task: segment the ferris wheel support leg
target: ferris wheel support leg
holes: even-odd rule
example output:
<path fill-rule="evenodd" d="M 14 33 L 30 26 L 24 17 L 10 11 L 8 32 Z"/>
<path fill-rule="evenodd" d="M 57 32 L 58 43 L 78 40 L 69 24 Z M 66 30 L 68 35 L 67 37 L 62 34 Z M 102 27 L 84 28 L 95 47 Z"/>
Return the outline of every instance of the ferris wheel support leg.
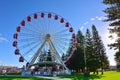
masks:
<path fill-rule="evenodd" d="M 68 68 L 66 66 L 61 59 L 60 56 L 54 46 L 51 40 L 48 41 L 50 42 L 48 42 L 51 48 L 55 53 L 55 54 L 58 59 L 60 64 L 63 64 L 61 65 L 65 68 L 65 72 L 66 70 L 67 72 L 64 73 L 67 73 L 68 72 Z"/>
<path fill-rule="evenodd" d="M 33 54 L 33 57 L 30 63 L 30 66 L 34 63 L 36 59 L 40 54 L 40 53 L 46 42 L 46 39 L 44 42 L 38 50 L 34 56 Z"/>

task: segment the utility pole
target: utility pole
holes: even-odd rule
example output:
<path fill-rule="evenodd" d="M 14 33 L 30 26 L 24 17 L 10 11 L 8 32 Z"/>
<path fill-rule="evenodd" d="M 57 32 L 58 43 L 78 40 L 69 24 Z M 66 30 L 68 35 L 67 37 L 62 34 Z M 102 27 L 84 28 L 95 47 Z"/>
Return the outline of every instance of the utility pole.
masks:
<path fill-rule="evenodd" d="M 86 49 L 85 51 L 86 45 L 86 40 L 84 36 L 84 59 L 85 67 L 85 71 L 87 69 L 86 62 Z"/>
<path fill-rule="evenodd" d="M 101 69 L 101 73 L 103 76 L 103 67 L 102 56 L 101 49 L 100 51 L 100 57 Z"/>

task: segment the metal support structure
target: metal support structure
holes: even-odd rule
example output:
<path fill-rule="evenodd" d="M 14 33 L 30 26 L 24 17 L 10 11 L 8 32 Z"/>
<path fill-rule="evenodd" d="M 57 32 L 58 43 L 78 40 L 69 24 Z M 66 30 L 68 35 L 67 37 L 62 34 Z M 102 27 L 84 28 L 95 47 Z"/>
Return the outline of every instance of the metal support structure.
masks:
<path fill-rule="evenodd" d="M 54 52 L 55 50 L 55 54 L 61 65 L 62 64 L 66 70 L 68 70 L 68 69 L 61 59 L 61 58 L 54 46 L 51 40 L 49 40 L 50 47 L 53 49 Z"/>
<path fill-rule="evenodd" d="M 33 54 L 33 57 L 30 63 L 30 66 L 34 64 L 37 58 L 38 57 L 39 57 L 43 47 L 45 46 L 46 42 L 49 44 L 51 50 L 51 54 L 54 55 L 54 56 L 56 60 L 55 61 L 60 64 L 64 67 L 67 72 L 68 70 L 68 69 L 64 63 L 61 59 L 61 58 L 54 46 L 50 38 L 50 34 L 46 34 L 45 40 L 41 46 L 38 50 L 34 56 Z"/>
<path fill-rule="evenodd" d="M 33 54 L 33 57 L 30 63 L 30 65 L 34 65 L 33 64 L 37 58 L 40 54 L 40 53 L 46 42 L 46 39 L 38 50 L 34 56 Z"/>

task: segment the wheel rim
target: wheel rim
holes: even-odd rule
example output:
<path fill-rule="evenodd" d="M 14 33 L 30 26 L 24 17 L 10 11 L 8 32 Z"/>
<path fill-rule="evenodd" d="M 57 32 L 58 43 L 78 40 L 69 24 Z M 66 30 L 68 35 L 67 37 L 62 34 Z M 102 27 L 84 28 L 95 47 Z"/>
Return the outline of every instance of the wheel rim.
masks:
<path fill-rule="evenodd" d="M 55 47 L 55 48 L 61 57 L 63 53 L 66 54 L 69 47 L 74 45 L 74 46 L 75 49 L 75 45 L 74 44 L 75 42 L 71 45 L 71 40 L 72 38 L 74 42 L 75 41 L 75 34 L 73 29 L 69 22 L 62 17 L 54 13 L 44 12 L 40 12 L 38 13 L 37 13 L 30 15 L 23 19 L 19 25 L 18 26 L 14 35 L 14 39 L 13 46 L 16 47 L 15 53 L 21 57 L 27 62 L 30 62 L 32 60 L 33 56 L 40 47 L 44 41 L 46 37 L 50 37 L 51 41 Z M 49 49 L 49 45 L 46 43 L 44 47 L 41 52 L 42 53 L 44 51 Z M 20 63 L 21 62 L 23 62 L 22 58 L 20 62 L 20 60 L 19 58 Z M 35 62 L 34 64 L 36 64 Z"/>

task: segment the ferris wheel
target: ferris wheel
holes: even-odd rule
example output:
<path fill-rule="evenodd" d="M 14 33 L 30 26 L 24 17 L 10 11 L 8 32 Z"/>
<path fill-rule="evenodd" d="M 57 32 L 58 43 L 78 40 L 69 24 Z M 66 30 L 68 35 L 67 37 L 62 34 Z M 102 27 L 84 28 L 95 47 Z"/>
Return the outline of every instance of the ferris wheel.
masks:
<path fill-rule="evenodd" d="M 68 21 L 62 17 L 54 13 L 46 12 L 38 12 L 40 13 L 35 13 L 28 16 L 22 20 L 18 26 L 17 25 L 16 31 L 13 36 L 14 40 L 13 45 L 15 48 L 15 55 L 19 55 L 19 62 L 26 62 L 27 65 L 33 65 L 39 63 L 40 63 L 40 58 L 42 58 L 45 53 L 48 51 L 50 51 L 54 59 L 52 60 L 55 62 L 61 64 L 66 68 L 65 63 L 72 55 L 69 55 L 69 58 L 68 56 L 65 62 L 64 62 L 61 58 L 63 54 L 68 54 L 68 51 L 71 46 L 72 48 L 72 54 L 76 49 L 76 37 L 74 31 L 72 27 Z M 40 57 L 41 55 L 42 57 Z"/>

